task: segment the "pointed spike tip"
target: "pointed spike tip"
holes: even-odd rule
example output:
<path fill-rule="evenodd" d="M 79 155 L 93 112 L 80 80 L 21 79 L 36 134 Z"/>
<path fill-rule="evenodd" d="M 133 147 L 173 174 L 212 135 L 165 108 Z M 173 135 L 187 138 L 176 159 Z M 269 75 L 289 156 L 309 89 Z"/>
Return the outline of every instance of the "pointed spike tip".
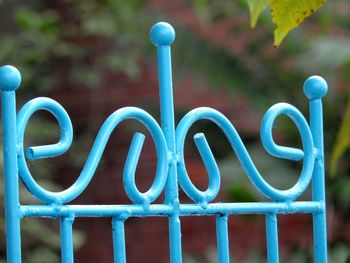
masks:
<path fill-rule="evenodd" d="M 0 67 L 0 87 L 1 91 L 14 91 L 20 86 L 21 80 L 21 75 L 19 71 L 14 67 L 9 65 L 5 65 L 5 66 Z"/>
<path fill-rule="evenodd" d="M 174 42 L 175 38 L 175 31 L 173 27 L 168 23 L 164 22 L 159 22 L 154 25 L 153 26 L 150 31 L 150 38 L 152 43 L 156 46 L 165 46 L 170 45 Z"/>
<path fill-rule="evenodd" d="M 328 85 L 326 81 L 322 77 L 318 76 L 311 76 L 305 81 L 304 86 L 304 94 L 311 100 L 320 99 L 326 95 L 328 90 Z"/>

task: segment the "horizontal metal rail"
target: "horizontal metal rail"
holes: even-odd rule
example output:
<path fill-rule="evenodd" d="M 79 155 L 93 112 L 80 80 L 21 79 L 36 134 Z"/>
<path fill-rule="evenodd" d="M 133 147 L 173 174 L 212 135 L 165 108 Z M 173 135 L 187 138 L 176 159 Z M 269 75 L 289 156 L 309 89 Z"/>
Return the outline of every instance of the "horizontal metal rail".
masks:
<path fill-rule="evenodd" d="M 58 217 L 72 215 L 79 217 L 112 217 L 120 215 L 131 217 L 160 216 L 171 216 L 175 210 L 172 205 L 164 204 L 153 204 L 146 208 L 141 205 L 66 205 L 59 207 L 43 205 L 22 205 L 20 209 L 21 215 L 23 217 Z M 263 202 L 253 203 L 214 203 L 210 204 L 205 208 L 195 204 L 180 204 L 179 209 L 179 216 L 204 215 L 222 215 L 245 214 L 266 214 L 270 213 L 283 214 L 308 213 L 318 213 L 323 211 L 325 205 L 321 202 L 305 201 L 298 201 L 300 202 L 286 203 Z"/>

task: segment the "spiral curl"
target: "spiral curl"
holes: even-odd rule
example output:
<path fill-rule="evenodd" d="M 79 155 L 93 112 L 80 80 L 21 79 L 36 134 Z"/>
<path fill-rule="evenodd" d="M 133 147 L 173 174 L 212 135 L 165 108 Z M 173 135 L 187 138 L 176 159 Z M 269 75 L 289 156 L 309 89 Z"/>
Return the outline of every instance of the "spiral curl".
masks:
<path fill-rule="evenodd" d="M 220 172 L 204 134 L 200 133 L 194 136 L 194 140 L 207 171 L 209 178 L 209 184 L 207 190 L 201 191 L 193 184 L 187 172 L 184 157 L 184 145 L 186 136 L 191 126 L 197 121 L 203 119 L 209 120 L 215 123 L 225 134 L 231 146 L 252 184 L 265 196 L 275 201 L 292 201 L 302 194 L 309 184 L 312 175 L 316 153 L 314 147 L 313 138 L 308 123 L 298 109 L 291 105 L 286 103 L 280 103 L 271 107 L 266 113 L 262 121 L 261 130 L 261 137 L 264 148 L 270 154 L 276 157 L 297 161 L 303 159 L 303 165 L 299 179 L 294 186 L 286 190 L 281 190 L 274 187 L 267 183 L 256 168 L 239 135 L 234 127 L 228 119 L 221 113 L 214 109 L 206 107 L 197 108 L 191 111 L 184 116 L 177 127 L 176 132 L 176 148 L 179 160 L 178 173 L 179 183 L 186 194 L 194 201 L 205 206 L 217 196 L 220 188 Z M 275 119 L 282 114 L 288 116 L 296 125 L 302 139 L 303 150 L 282 146 L 275 144 L 272 134 L 272 130 Z"/>
<path fill-rule="evenodd" d="M 161 193 L 165 185 L 167 176 L 168 164 L 167 154 L 168 150 L 162 130 L 152 116 L 142 109 L 134 107 L 128 107 L 122 108 L 114 112 L 106 119 L 98 133 L 92 148 L 89 154 L 86 162 L 77 180 L 68 188 L 60 192 L 54 192 L 46 190 L 35 181 L 30 172 L 27 165 L 25 155 L 28 159 L 33 160 L 58 156 L 63 154 L 70 148 L 73 137 L 73 128 L 68 114 L 60 104 L 49 98 L 42 97 L 36 98 L 26 103 L 19 112 L 17 118 L 18 150 L 19 173 L 28 190 L 38 199 L 45 203 L 60 205 L 71 201 L 80 195 L 88 185 L 93 177 L 101 158 L 107 143 L 111 134 L 119 123 L 127 119 L 134 119 L 140 122 L 147 128 L 151 135 L 155 144 L 158 161 L 155 179 L 149 190 L 143 193 L 138 190 L 135 181 L 135 173 L 144 138 L 144 134 L 136 133 L 133 138 L 123 173 L 123 181 L 125 190 L 130 199 L 135 203 L 142 204 L 146 206 L 155 200 Z M 24 151 L 23 141 L 26 125 L 33 114 L 40 110 L 45 110 L 51 113 L 57 119 L 60 130 L 60 138 L 58 143 L 41 146 L 29 147 Z"/>

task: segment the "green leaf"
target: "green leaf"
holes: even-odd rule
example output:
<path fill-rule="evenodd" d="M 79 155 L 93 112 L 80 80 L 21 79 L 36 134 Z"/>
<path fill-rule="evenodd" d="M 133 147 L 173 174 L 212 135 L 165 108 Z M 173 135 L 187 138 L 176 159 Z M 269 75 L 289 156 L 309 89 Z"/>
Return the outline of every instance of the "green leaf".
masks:
<path fill-rule="evenodd" d="M 349 99 L 346 111 L 343 119 L 342 120 L 341 126 L 337 135 L 337 137 L 332 151 L 331 164 L 331 168 L 330 172 L 331 176 L 334 176 L 337 172 L 337 167 L 339 162 L 341 158 L 345 152 L 350 146 L 350 99 Z"/>
<path fill-rule="evenodd" d="M 270 3 L 270 0 L 247 0 L 250 13 L 250 24 L 251 28 L 253 28 L 255 27 L 259 17 L 262 12 L 267 8 Z"/>
<path fill-rule="evenodd" d="M 272 19 L 276 27 L 274 33 L 274 45 L 277 47 L 289 32 L 300 24 L 315 11 L 322 6 L 325 2 L 325 0 L 297 0 L 299 1 L 291 0 L 272 0 L 271 5 L 271 11 Z"/>

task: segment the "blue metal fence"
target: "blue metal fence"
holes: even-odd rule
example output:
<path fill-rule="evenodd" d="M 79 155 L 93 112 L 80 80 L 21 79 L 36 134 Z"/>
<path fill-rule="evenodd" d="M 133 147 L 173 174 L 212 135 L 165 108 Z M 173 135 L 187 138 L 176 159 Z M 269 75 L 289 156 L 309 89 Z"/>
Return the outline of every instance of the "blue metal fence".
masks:
<path fill-rule="evenodd" d="M 253 163 L 242 141 L 232 123 L 221 113 L 214 109 L 205 107 L 197 108 L 186 114 L 175 129 L 170 46 L 175 38 L 174 29 L 167 23 L 161 22 L 154 25 L 150 32 L 151 41 L 157 48 L 160 97 L 161 125 L 144 110 L 134 107 L 121 108 L 110 115 L 102 125 L 80 175 L 73 185 L 61 192 L 51 192 L 40 186 L 33 178 L 27 166 L 26 159 L 33 160 L 58 156 L 65 153 L 71 145 L 73 134 L 72 126 L 69 116 L 62 106 L 52 99 L 40 97 L 27 102 L 16 115 L 15 90 L 20 86 L 21 76 L 17 69 L 11 66 L 0 67 L 0 84 L 2 100 L 3 137 L 4 149 L 5 202 L 7 242 L 7 258 L 9 263 L 21 263 L 21 244 L 20 229 L 21 219 L 25 217 L 52 217 L 60 220 L 62 263 L 74 262 L 72 228 L 75 217 L 110 217 L 112 221 L 114 261 L 120 263 L 127 261 L 126 256 L 124 225 L 125 221 L 132 217 L 145 217 L 158 216 L 169 217 L 170 262 L 176 263 L 182 262 L 181 228 L 181 216 L 216 216 L 216 224 L 218 259 L 220 263 L 229 262 L 229 244 L 228 221 L 230 214 L 263 214 L 266 218 L 267 254 L 269 263 L 279 262 L 278 234 L 278 221 L 276 217 L 280 214 L 311 213 L 313 217 L 314 249 L 314 263 L 327 263 L 327 248 L 324 172 L 322 108 L 321 98 L 327 94 L 327 84 L 321 77 L 315 76 L 308 78 L 304 85 L 304 92 L 310 101 L 310 124 L 297 109 L 288 103 L 280 103 L 273 106 L 266 112 L 261 124 L 261 137 L 264 148 L 274 157 L 303 162 L 300 177 L 294 186 L 286 190 L 277 189 L 266 182 Z M 80 195 L 91 181 L 110 136 L 118 124 L 127 119 L 134 119 L 142 123 L 149 131 L 155 144 L 158 161 L 155 178 L 151 187 L 145 192 L 140 192 L 135 182 L 135 172 L 145 136 L 140 133 L 134 133 L 123 173 L 123 182 L 125 191 L 133 203 L 128 205 L 73 205 L 67 204 Z M 193 138 L 208 173 L 209 183 L 207 190 L 201 192 L 192 182 L 187 172 L 184 156 L 184 142 L 189 129 L 197 121 L 203 119 L 212 121 L 223 131 L 251 182 L 262 194 L 272 200 L 268 202 L 238 203 L 210 203 L 218 194 L 220 187 L 220 172 L 204 134 L 196 134 Z M 58 143 L 24 149 L 23 142 L 26 125 L 31 116 L 39 110 L 47 110 L 57 119 L 60 129 L 60 138 Z M 281 115 L 286 115 L 295 123 L 301 137 L 303 150 L 278 145 L 274 142 L 272 131 L 275 119 Z M 30 192 L 44 204 L 38 205 L 20 205 L 19 200 L 18 175 Z M 312 201 L 296 201 L 312 181 Z M 179 185 L 194 203 L 182 205 L 179 201 Z M 165 201 L 161 205 L 152 203 L 165 190 Z"/>

